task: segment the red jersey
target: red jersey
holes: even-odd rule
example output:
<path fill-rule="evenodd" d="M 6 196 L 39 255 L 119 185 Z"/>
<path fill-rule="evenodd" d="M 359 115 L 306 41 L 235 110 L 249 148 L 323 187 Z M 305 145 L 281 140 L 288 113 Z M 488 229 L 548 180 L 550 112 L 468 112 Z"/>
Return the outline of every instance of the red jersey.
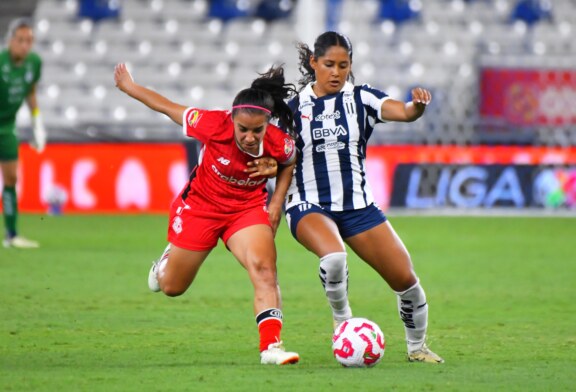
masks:
<path fill-rule="evenodd" d="M 197 207 L 215 212 L 236 212 L 259 205 L 265 206 L 266 200 L 266 191 L 265 186 L 267 179 L 262 177 L 249 178 L 249 174 L 243 171 L 248 167 L 247 163 L 257 159 L 243 151 L 237 146 L 234 136 L 234 129 L 231 113 L 227 111 L 213 111 L 189 108 L 183 114 L 183 131 L 186 136 L 193 137 L 200 141 L 203 145 L 199 155 L 199 162 L 182 194 L 186 204 L 193 208 Z M 277 127 L 269 124 L 262 142 L 261 156 L 268 156 L 276 159 L 279 164 L 285 164 L 292 161 L 296 153 L 295 144 L 291 137 Z"/>

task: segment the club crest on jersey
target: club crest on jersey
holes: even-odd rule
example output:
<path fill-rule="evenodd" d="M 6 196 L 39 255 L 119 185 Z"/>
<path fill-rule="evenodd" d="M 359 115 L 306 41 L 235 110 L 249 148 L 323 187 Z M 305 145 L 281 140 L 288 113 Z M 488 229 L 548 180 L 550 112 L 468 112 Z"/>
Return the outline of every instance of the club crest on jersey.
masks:
<path fill-rule="evenodd" d="M 202 116 L 202 114 L 197 110 L 193 110 L 189 113 L 189 117 L 188 124 L 192 127 L 196 127 L 197 123 L 198 123 Z"/>
<path fill-rule="evenodd" d="M 284 152 L 286 156 L 290 156 L 293 150 L 294 146 L 294 144 L 291 139 L 285 138 L 284 141 L 285 143 L 284 148 Z"/>
<path fill-rule="evenodd" d="M 316 128 L 312 130 L 312 136 L 314 140 L 330 138 L 331 137 L 336 137 L 340 136 L 347 135 L 348 133 L 345 128 L 341 125 L 336 126 L 338 127 L 332 128 Z"/>

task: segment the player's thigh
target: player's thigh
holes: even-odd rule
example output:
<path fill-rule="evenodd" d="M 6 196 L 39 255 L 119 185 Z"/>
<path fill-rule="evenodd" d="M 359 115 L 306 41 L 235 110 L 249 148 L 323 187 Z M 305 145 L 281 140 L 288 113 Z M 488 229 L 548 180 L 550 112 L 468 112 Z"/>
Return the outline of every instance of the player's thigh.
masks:
<path fill-rule="evenodd" d="M 322 214 L 312 213 L 302 218 L 297 227 L 297 237 L 299 242 L 307 249 L 315 254 L 319 257 L 323 257 L 330 253 L 339 252 L 345 252 L 345 245 L 339 233 L 336 223 L 328 217 Z"/>
<path fill-rule="evenodd" d="M 190 286 L 197 274 L 202 264 L 209 254 L 211 250 L 199 251 L 195 251 L 182 248 L 171 244 L 170 252 L 166 263 L 163 267 L 162 274 L 162 286 L 164 291 L 170 290 L 176 292 L 183 292 Z"/>
<path fill-rule="evenodd" d="M 2 174 L 3 183 L 7 186 L 15 186 L 17 179 L 17 161 L 13 160 L 9 161 L 4 161 L 0 160 L 0 166 Z"/>
<path fill-rule="evenodd" d="M 289 209 L 286 214 L 292 234 L 304 247 L 318 256 L 322 257 L 328 254 L 336 252 L 345 252 L 345 246 L 335 222 L 317 206 L 313 205 L 307 205 L 311 207 L 307 209 L 296 206 Z"/>
<path fill-rule="evenodd" d="M 404 244 L 393 228 L 389 221 L 387 221 L 357 235 L 346 238 L 346 242 L 358 256 L 362 259 L 379 273 L 395 291 L 401 291 L 413 285 L 416 281 L 410 256 Z"/>
<path fill-rule="evenodd" d="M 241 229 L 232 234 L 227 241 L 226 245 L 235 257 L 248 272 L 252 280 L 264 279 L 276 281 L 276 261 L 277 255 L 274 240 L 274 236 L 271 227 L 265 224 L 255 224 Z"/>

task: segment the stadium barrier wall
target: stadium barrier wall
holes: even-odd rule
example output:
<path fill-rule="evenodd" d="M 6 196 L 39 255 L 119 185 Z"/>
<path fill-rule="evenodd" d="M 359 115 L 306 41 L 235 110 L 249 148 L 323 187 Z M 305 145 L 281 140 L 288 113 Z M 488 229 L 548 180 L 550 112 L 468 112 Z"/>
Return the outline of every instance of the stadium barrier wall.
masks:
<path fill-rule="evenodd" d="M 480 71 L 480 114 L 481 120 L 485 125 L 519 126 L 523 127 L 538 126 L 567 126 L 576 124 L 576 108 L 573 103 L 576 98 L 576 70 L 570 69 L 531 69 L 496 67 L 486 67 Z"/>
<path fill-rule="evenodd" d="M 188 179 L 187 149 L 183 143 L 152 144 L 138 143 L 50 144 L 42 154 L 38 154 L 27 145 L 22 145 L 20 149 L 19 186 L 18 192 L 20 211 L 38 213 L 61 210 L 51 209 L 54 204 L 59 204 L 63 213 L 167 213 L 170 203 Z M 410 174 L 402 165 L 435 165 L 440 168 L 444 165 L 488 166 L 493 165 L 533 165 L 542 167 L 576 165 L 576 147 L 559 148 L 509 146 L 368 146 L 366 171 L 377 203 L 385 209 L 390 206 L 394 189 L 396 172 Z M 570 187 L 570 171 L 557 173 Z"/>

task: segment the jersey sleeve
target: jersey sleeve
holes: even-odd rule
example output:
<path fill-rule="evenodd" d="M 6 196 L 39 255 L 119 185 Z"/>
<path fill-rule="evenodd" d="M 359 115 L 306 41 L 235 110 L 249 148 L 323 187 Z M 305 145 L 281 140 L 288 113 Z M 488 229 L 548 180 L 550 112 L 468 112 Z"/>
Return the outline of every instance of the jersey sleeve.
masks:
<path fill-rule="evenodd" d="M 270 138 L 270 156 L 275 159 L 280 165 L 287 165 L 292 163 L 296 157 L 295 141 L 286 133 L 277 127 L 271 125 L 266 136 Z"/>
<path fill-rule="evenodd" d="M 226 117 L 224 112 L 220 111 L 216 111 L 204 110 L 192 107 L 188 107 L 183 114 L 183 132 L 185 136 L 192 137 L 198 140 L 202 143 L 205 144 L 217 134 L 216 130 L 220 129 L 224 120 Z"/>
<path fill-rule="evenodd" d="M 383 102 L 390 98 L 386 93 L 380 90 L 374 88 L 367 84 L 361 85 L 360 93 L 361 99 L 363 104 L 366 108 L 370 116 L 375 118 L 376 122 L 383 122 L 381 113 L 381 109 Z"/>

